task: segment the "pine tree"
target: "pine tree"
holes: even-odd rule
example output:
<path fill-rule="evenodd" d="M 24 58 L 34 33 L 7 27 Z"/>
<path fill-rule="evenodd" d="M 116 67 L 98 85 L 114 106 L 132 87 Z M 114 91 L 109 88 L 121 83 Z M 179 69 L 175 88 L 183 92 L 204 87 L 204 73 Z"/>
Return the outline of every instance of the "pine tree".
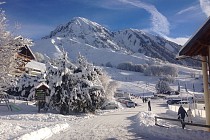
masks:
<path fill-rule="evenodd" d="M 57 109 L 61 112 L 59 113 L 65 114 L 73 111 L 78 112 L 93 112 L 102 105 L 103 100 L 104 96 L 104 91 L 101 83 L 98 76 L 102 74 L 100 70 L 89 63 L 87 61 L 83 56 L 79 55 L 78 59 L 78 63 L 77 66 L 74 65 L 67 60 L 67 56 L 64 52 L 63 54 L 63 58 L 59 60 L 58 67 L 56 68 L 51 67 L 50 69 L 46 68 L 48 69 L 47 76 L 47 81 L 49 81 L 49 84 L 52 87 L 53 91 L 51 91 L 51 93 L 52 99 L 50 104 L 53 105 L 57 106 Z M 54 81 L 54 84 L 50 83 L 50 82 Z M 50 79 L 50 77 L 52 78 L 54 79 Z"/>

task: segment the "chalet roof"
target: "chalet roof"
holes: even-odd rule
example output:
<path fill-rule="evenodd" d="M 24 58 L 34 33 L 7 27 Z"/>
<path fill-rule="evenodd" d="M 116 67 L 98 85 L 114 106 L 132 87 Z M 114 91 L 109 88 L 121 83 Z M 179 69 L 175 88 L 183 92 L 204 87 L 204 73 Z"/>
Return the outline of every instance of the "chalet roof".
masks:
<path fill-rule="evenodd" d="M 178 60 L 179 59 L 185 57 L 191 57 L 199 55 L 203 56 L 207 56 L 208 54 L 208 48 L 210 45 L 210 16 L 201 28 L 196 32 L 194 36 L 191 37 L 181 49 L 177 55 Z"/>
<path fill-rule="evenodd" d="M 41 87 L 42 86 L 43 86 L 49 89 L 49 87 L 45 82 L 41 82 L 40 84 L 35 87 L 35 89 L 37 89 Z"/>
<path fill-rule="evenodd" d="M 30 46 L 29 48 L 26 44 L 25 46 L 20 48 L 18 53 L 21 55 L 22 55 L 32 60 L 36 60 L 36 58 L 31 49 L 30 50 Z"/>

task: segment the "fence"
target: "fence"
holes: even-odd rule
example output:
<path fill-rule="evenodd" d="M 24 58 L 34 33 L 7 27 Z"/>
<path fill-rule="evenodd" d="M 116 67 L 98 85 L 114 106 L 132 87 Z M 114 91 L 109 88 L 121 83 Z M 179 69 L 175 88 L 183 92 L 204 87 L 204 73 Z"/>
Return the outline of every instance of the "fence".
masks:
<path fill-rule="evenodd" d="M 13 111 L 12 110 L 11 106 L 9 102 L 8 94 L 3 92 L 4 93 L 0 93 L 0 106 L 6 106 L 8 109 L 9 110 Z"/>
<path fill-rule="evenodd" d="M 196 116 L 204 118 L 206 117 L 205 110 L 199 109 L 194 109 L 192 108 L 191 107 L 193 116 Z M 168 105 L 169 109 L 170 110 L 176 112 L 178 112 L 179 106 L 175 105 Z M 189 109 L 187 108 L 186 108 L 183 104 L 184 109 L 187 110 Z"/>
<path fill-rule="evenodd" d="M 210 125 L 206 125 L 202 124 L 191 123 L 185 122 L 179 119 L 167 118 L 163 117 L 159 117 L 155 116 L 155 125 L 160 126 L 162 125 L 158 125 L 157 120 L 158 119 L 168 120 L 172 121 L 176 121 L 181 123 L 183 130 L 185 126 L 188 125 L 201 127 L 210 128 Z M 161 126 L 164 127 L 166 126 Z"/>

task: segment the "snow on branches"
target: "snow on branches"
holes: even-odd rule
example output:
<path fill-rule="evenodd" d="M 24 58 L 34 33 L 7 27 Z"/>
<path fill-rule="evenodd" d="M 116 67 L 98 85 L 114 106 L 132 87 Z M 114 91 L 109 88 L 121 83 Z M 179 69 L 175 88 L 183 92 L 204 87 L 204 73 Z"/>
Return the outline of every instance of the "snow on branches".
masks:
<path fill-rule="evenodd" d="M 157 93 L 159 93 L 163 94 L 169 91 L 171 91 L 171 89 L 168 82 L 164 80 L 159 80 L 155 87 L 157 91 Z"/>
<path fill-rule="evenodd" d="M 1 90 L 5 90 L 14 78 L 13 73 L 16 68 L 16 64 L 17 65 L 15 56 L 17 53 L 20 47 L 22 47 L 26 45 L 30 46 L 32 44 L 31 40 L 25 39 L 20 36 L 16 37 L 6 30 L 7 24 L 6 25 L 7 20 L 6 19 L 5 13 L 4 11 L 0 9 L 0 61 L 1 59 L 0 66 L 0 80 Z"/>
<path fill-rule="evenodd" d="M 83 56 L 79 55 L 78 59 L 78 63 L 75 65 L 68 60 L 67 53 L 63 51 L 61 57 L 52 63 L 48 62 L 46 65 L 46 73 L 38 78 L 45 79 L 45 81 L 49 87 L 50 91 L 50 95 L 46 101 L 46 107 L 50 109 L 55 109 L 62 114 L 67 114 L 74 111 L 77 112 L 93 112 L 101 106 L 104 100 L 105 96 L 104 89 L 100 80 L 102 73 L 100 69 L 87 62 L 87 61 Z M 26 89 L 30 86 L 31 89 L 27 99 L 33 98 L 35 94 L 34 89 L 39 82 L 39 79 L 33 78 L 28 79 L 25 75 L 24 80 L 20 79 L 18 83 L 18 88 L 21 92 L 22 96 L 26 96 L 24 94 Z M 32 79 L 35 81 L 31 82 Z"/>

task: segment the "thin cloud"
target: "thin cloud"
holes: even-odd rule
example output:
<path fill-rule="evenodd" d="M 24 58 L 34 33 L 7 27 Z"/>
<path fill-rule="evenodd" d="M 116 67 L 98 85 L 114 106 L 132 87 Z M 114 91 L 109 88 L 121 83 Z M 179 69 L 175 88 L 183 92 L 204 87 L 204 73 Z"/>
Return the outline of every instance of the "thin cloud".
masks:
<path fill-rule="evenodd" d="M 117 10 L 127 8 L 132 6 L 130 5 L 126 5 L 123 3 L 119 3 L 119 1 L 111 0 L 105 0 L 103 1 L 94 1 L 94 3 L 91 2 L 91 5 L 99 6 L 103 8 L 113 10 Z"/>
<path fill-rule="evenodd" d="M 200 6 L 202 10 L 208 18 L 210 15 L 210 0 L 199 0 L 200 4 Z"/>
<path fill-rule="evenodd" d="M 157 33 L 159 34 L 163 34 L 168 35 L 169 33 L 169 25 L 170 25 L 166 17 L 159 12 L 154 6 L 146 3 L 144 3 L 140 1 L 132 0 L 133 1 L 123 0 L 117 0 L 124 3 L 129 4 L 136 7 L 144 9 L 151 14 L 152 27 L 151 29 L 152 31 Z"/>
<path fill-rule="evenodd" d="M 179 15 L 189 12 L 194 11 L 198 9 L 198 6 L 192 6 L 190 7 L 189 7 L 178 12 L 177 15 Z"/>
<path fill-rule="evenodd" d="M 164 38 L 166 38 L 166 39 L 176 43 L 180 45 L 184 45 L 189 39 L 189 37 L 181 37 L 173 38 L 165 36 Z"/>
<path fill-rule="evenodd" d="M 0 5 L 7 3 L 5 2 L 0 2 Z"/>

